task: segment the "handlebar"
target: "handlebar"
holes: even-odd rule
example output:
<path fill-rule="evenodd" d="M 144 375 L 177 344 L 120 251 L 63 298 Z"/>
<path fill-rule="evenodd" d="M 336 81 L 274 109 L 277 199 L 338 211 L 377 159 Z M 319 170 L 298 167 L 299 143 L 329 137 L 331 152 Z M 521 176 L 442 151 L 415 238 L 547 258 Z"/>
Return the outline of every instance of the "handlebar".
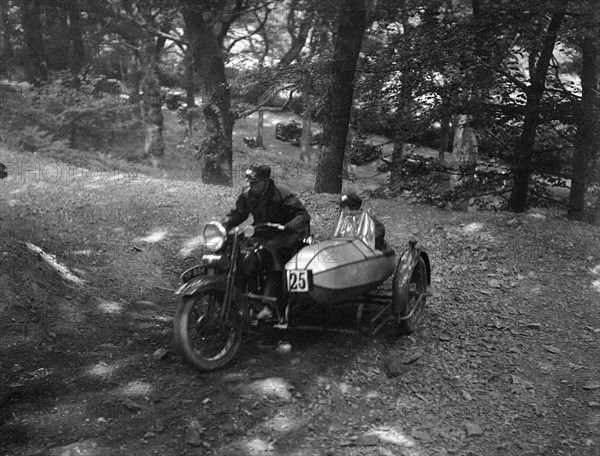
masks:
<path fill-rule="evenodd" d="M 266 227 L 278 229 L 278 230 L 283 231 L 285 228 L 285 226 L 280 224 L 274 223 L 263 223 L 255 226 L 255 228 L 259 228 Z"/>

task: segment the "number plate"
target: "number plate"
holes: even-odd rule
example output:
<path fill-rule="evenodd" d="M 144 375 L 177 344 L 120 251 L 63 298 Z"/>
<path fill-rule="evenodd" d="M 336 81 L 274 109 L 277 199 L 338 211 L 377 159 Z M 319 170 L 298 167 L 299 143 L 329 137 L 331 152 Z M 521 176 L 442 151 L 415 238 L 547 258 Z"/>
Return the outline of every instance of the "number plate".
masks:
<path fill-rule="evenodd" d="M 289 292 L 307 292 L 310 290 L 312 283 L 312 275 L 310 270 L 287 270 L 287 288 Z"/>

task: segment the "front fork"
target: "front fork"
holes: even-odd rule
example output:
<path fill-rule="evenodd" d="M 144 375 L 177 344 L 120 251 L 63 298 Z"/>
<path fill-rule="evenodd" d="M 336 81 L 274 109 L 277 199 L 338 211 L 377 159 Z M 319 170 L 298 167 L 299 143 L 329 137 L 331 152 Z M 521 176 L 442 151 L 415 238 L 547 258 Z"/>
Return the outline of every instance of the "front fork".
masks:
<path fill-rule="evenodd" d="M 224 301 L 221 311 L 221 321 L 229 321 L 231 305 L 235 291 L 237 275 L 237 268 L 239 253 L 239 228 L 235 228 L 230 265 L 227 278 Z"/>

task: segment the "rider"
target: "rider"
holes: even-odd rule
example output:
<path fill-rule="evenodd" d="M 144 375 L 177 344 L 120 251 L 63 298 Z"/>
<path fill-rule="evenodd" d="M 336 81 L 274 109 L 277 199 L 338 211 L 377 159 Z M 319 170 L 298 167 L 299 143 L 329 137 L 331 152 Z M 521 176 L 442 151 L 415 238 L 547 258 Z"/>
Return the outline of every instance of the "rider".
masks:
<path fill-rule="evenodd" d="M 347 208 L 350 210 L 357 211 L 361 209 L 362 205 L 362 199 L 356 193 L 350 192 L 341 196 L 340 200 L 339 205 L 341 209 Z M 375 248 L 379 250 L 384 250 L 387 246 L 384 239 L 385 235 L 385 228 L 383 224 L 375 217 L 369 213 L 370 218 L 373 220 L 375 228 Z"/>
<path fill-rule="evenodd" d="M 253 164 L 245 171 L 245 180 L 249 183 L 249 187 L 243 190 L 236 202 L 235 206 L 222 221 L 225 228 L 229 230 L 243 222 L 252 214 L 254 226 L 264 223 L 276 223 L 284 226 L 283 233 L 269 234 L 268 246 L 275 252 L 273 270 L 274 274 L 270 277 L 265 294 L 277 297 L 281 297 L 281 272 L 285 263 L 294 255 L 300 240 L 310 234 L 310 216 L 299 198 L 287 188 L 275 184 L 271 176 L 271 168 L 266 165 Z M 258 318 L 264 319 L 271 317 L 269 309 L 266 307 L 259 313 Z"/>

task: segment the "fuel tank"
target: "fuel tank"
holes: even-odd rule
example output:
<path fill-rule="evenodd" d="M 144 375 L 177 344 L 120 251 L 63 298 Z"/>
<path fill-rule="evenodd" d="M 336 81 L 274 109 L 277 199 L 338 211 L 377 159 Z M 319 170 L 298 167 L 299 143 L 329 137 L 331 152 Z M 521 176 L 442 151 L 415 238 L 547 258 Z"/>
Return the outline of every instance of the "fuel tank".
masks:
<path fill-rule="evenodd" d="M 395 253 L 391 248 L 384 251 L 376 250 L 366 245 L 360 238 L 335 238 L 308 245 L 303 248 L 286 263 L 285 267 L 288 287 L 288 291 L 294 291 L 290 285 L 290 277 L 297 271 L 308 271 L 308 289 L 301 292 L 308 295 L 315 301 L 324 304 L 335 303 L 352 300 L 375 288 L 393 274 L 395 267 Z"/>

